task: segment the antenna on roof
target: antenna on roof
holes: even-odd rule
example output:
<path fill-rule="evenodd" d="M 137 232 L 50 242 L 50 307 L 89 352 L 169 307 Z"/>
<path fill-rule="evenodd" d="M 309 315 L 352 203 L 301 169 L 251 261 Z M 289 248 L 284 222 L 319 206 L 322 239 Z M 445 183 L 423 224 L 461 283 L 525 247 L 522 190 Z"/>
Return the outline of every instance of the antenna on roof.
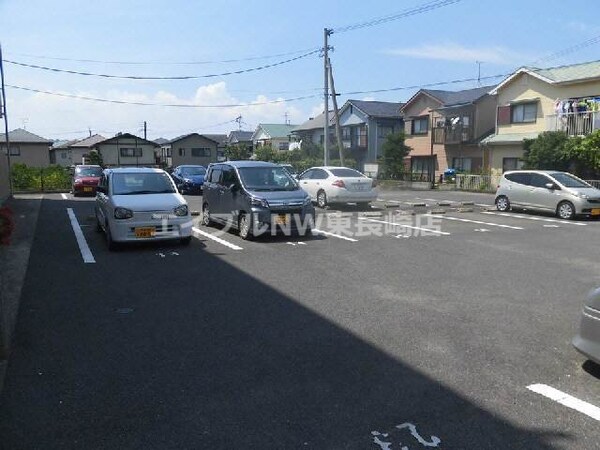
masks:
<path fill-rule="evenodd" d="M 25 117 L 23 118 L 21 118 L 22 126 L 23 129 L 26 130 L 26 127 L 29 120 L 29 118 Z"/>
<path fill-rule="evenodd" d="M 476 63 L 478 66 L 478 75 L 477 80 L 478 86 L 481 86 L 481 64 L 484 62 L 480 61 L 476 61 Z"/>
<path fill-rule="evenodd" d="M 291 124 L 289 122 L 289 113 L 286 111 L 284 115 L 285 117 L 285 124 L 287 125 Z"/>
<path fill-rule="evenodd" d="M 91 127 L 88 126 L 89 136 L 90 138 L 92 135 L 92 131 Z"/>
<path fill-rule="evenodd" d="M 239 123 L 238 124 L 238 131 L 241 131 L 242 123 L 242 115 L 239 115 L 239 116 L 235 118 L 235 122 Z"/>

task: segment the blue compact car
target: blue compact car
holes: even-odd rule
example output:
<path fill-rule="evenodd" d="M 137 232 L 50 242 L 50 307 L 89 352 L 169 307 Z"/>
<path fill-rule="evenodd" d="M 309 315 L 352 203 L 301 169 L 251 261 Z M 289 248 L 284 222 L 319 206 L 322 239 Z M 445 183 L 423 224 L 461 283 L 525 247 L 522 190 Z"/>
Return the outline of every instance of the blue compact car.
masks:
<path fill-rule="evenodd" d="M 197 194 L 202 193 L 206 171 L 206 167 L 199 165 L 182 165 L 175 168 L 171 175 L 178 189 L 181 194 Z"/>

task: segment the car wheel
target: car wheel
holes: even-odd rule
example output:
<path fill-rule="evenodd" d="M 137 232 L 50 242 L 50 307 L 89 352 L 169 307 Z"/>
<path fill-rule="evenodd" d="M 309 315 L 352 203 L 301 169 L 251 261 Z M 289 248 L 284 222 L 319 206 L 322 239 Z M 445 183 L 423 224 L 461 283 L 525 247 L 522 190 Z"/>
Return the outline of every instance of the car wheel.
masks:
<path fill-rule="evenodd" d="M 321 208 L 325 208 L 327 205 L 327 196 L 325 192 L 326 191 L 320 190 L 317 194 L 317 205 Z"/>
<path fill-rule="evenodd" d="M 107 246 L 109 251 L 115 251 L 117 248 L 117 243 L 113 240 L 109 225 L 110 224 L 106 223 L 106 236 Z"/>
<path fill-rule="evenodd" d="M 186 246 L 188 246 L 191 242 L 192 238 L 191 236 L 187 236 L 189 237 L 181 238 L 180 241 L 181 245 Z"/>
<path fill-rule="evenodd" d="M 503 212 L 510 210 L 510 204 L 509 199 L 505 196 L 499 196 L 496 200 L 495 202 L 497 210 Z"/>
<path fill-rule="evenodd" d="M 252 224 L 252 220 L 251 215 L 245 213 L 241 213 L 239 218 L 238 225 L 239 237 L 245 240 L 250 239 L 252 235 L 251 232 Z"/>
<path fill-rule="evenodd" d="M 202 207 L 202 223 L 203 225 L 208 227 L 212 224 L 212 220 L 210 216 L 210 211 L 209 206 L 206 202 Z"/>
<path fill-rule="evenodd" d="M 560 218 L 566 220 L 570 220 L 574 218 L 575 216 L 575 208 L 574 206 L 571 202 L 566 201 L 559 203 L 556 214 Z"/>

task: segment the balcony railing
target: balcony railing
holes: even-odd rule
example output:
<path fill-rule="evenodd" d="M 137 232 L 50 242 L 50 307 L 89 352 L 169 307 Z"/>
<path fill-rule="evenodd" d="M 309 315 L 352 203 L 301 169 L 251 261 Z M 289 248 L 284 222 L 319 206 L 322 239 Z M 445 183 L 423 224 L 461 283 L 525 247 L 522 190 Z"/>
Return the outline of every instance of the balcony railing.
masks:
<path fill-rule="evenodd" d="M 567 113 L 551 115 L 546 115 L 546 127 L 547 131 L 561 131 L 565 132 L 570 136 L 581 136 L 590 134 L 594 131 L 600 129 L 600 112 L 575 112 L 571 113 Z"/>
<path fill-rule="evenodd" d="M 434 144 L 455 144 L 468 142 L 473 139 L 473 135 L 472 128 L 458 125 L 459 126 L 437 127 L 433 127 L 433 140 Z"/>

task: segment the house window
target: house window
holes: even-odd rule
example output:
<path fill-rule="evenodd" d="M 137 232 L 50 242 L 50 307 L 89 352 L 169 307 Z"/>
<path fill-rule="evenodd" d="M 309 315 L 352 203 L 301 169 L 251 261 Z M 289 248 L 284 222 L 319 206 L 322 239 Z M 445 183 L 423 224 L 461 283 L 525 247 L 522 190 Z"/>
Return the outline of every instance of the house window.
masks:
<path fill-rule="evenodd" d="M 420 135 L 427 134 L 428 132 L 429 121 L 429 117 L 425 116 L 425 117 L 414 118 L 412 122 L 412 127 L 411 134 L 416 135 Z"/>
<path fill-rule="evenodd" d="M 522 168 L 524 164 L 524 162 L 515 157 L 509 157 L 507 158 L 503 158 L 502 163 L 502 170 L 503 172 L 511 170 L 517 170 Z"/>
<path fill-rule="evenodd" d="M 279 150 L 281 151 L 285 151 L 289 150 L 289 143 L 287 142 L 280 142 L 278 145 Z"/>
<path fill-rule="evenodd" d="M 169 148 L 166 151 L 166 156 L 168 157 L 172 157 L 172 150 L 173 149 Z"/>
<path fill-rule="evenodd" d="M 358 146 L 361 147 L 367 147 L 367 129 L 365 125 L 361 125 L 357 130 L 358 134 Z"/>
<path fill-rule="evenodd" d="M 20 156 L 20 147 L 18 146 L 11 146 L 10 149 L 10 156 Z M 4 145 L 5 146 L 0 146 L 0 148 L 2 152 L 2 154 L 6 155 L 6 146 Z"/>
<path fill-rule="evenodd" d="M 192 148 L 191 151 L 192 157 L 209 157 L 211 156 L 211 152 L 210 148 Z"/>
<path fill-rule="evenodd" d="M 381 138 L 386 138 L 388 135 L 393 134 L 394 130 L 394 128 L 390 126 L 378 126 L 378 137 Z"/>
<path fill-rule="evenodd" d="M 351 127 L 342 127 L 342 139 L 345 140 L 351 140 Z"/>
<path fill-rule="evenodd" d="M 536 122 L 537 112 L 537 102 L 533 102 L 531 103 L 525 103 L 511 106 L 511 123 L 527 123 Z"/>
<path fill-rule="evenodd" d="M 68 155 L 66 151 L 62 151 L 64 152 L 61 152 L 61 159 L 67 159 Z"/>
<path fill-rule="evenodd" d="M 123 157 L 141 157 L 142 155 L 142 148 L 120 148 L 120 156 Z"/>
<path fill-rule="evenodd" d="M 185 155 L 185 148 L 179 148 L 178 151 L 180 157 L 186 156 Z"/>

